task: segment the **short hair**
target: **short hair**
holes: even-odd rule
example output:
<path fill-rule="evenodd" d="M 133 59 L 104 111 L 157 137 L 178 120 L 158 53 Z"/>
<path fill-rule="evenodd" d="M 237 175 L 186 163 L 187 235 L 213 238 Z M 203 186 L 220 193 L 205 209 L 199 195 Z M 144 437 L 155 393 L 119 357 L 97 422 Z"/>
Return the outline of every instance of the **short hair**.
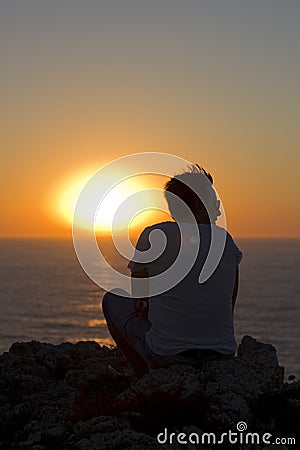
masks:
<path fill-rule="evenodd" d="M 213 176 L 203 168 L 197 164 L 193 164 L 188 166 L 183 172 L 172 177 L 164 186 L 166 199 L 171 213 L 174 218 L 182 218 L 185 214 L 180 202 L 176 202 L 175 196 L 179 197 L 187 206 L 195 216 L 199 211 L 199 207 L 206 212 L 208 218 L 207 206 L 213 198 L 215 208 L 216 196 L 213 186 Z M 169 193 L 174 194 L 169 196 Z"/>

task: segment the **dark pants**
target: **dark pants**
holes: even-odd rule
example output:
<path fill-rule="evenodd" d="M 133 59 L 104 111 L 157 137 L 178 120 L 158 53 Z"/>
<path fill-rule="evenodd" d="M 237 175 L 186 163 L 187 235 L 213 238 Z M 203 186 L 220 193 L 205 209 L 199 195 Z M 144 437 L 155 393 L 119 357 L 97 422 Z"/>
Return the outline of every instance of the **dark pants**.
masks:
<path fill-rule="evenodd" d="M 137 315 L 134 309 L 132 298 L 122 296 L 121 291 L 117 293 L 108 292 L 103 296 L 102 307 L 103 312 L 110 333 L 120 350 L 124 355 L 132 366 L 138 378 L 148 372 L 150 368 L 155 368 L 168 367 L 173 364 L 187 364 L 196 367 L 200 367 L 205 361 L 219 359 L 225 356 L 213 350 L 187 350 L 174 355 L 161 356 L 154 353 L 150 348 L 145 339 L 146 332 L 150 329 L 151 325 L 150 321 Z"/>

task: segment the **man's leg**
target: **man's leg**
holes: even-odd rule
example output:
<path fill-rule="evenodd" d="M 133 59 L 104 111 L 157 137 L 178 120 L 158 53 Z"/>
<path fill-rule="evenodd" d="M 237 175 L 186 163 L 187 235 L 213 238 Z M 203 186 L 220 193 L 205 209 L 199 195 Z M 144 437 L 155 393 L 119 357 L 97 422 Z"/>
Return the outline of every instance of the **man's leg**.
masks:
<path fill-rule="evenodd" d="M 108 292 L 103 296 L 102 309 L 110 333 L 120 350 L 132 366 L 137 376 L 140 377 L 149 371 L 149 365 L 143 357 L 143 342 L 145 331 L 151 327 L 150 322 L 136 315 L 133 306 L 133 302 L 131 298 L 127 297 L 123 297 L 114 293 Z M 134 322 L 135 327 L 138 331 L 139 341 L 129 339 L 125 329 L 128 322 Z"/>

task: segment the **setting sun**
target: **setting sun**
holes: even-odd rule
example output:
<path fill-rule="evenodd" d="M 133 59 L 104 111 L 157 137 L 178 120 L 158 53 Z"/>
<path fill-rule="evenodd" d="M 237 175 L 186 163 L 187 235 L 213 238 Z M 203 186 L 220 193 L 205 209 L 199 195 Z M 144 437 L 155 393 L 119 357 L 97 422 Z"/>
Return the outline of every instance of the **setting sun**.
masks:
<path fill-rule="evenodd" d="M 114 186 L 109 190 L 99 205 L 95 220 L 95 231 L 110 232 L 115 214 L 117 213 L 119 207 L 131 196 L 148 187 L 138 178 L 128 178 Z M 54 192 L 51 197 L 52 208 L 59 217 L 67 224 L 71 225 L 72 223 L 77 200 L 85 185 L 96 171 L 90 170 L 73 176 L 64 181 Z M 121 220 L 115 225 L 116 229 L 124 229 L 128 227 L 133 228 L 139 226 L 148 219 L 152 211 L 142 211 L 145 205 L 139 198 L 135 202 L 135 209 L 137 214 L 132 221 L 128 222 L 125 216 L 123 221 Z M 80 222 L 83 229 L 89 227 L 87 219 L 84 215 L 80 218 Z M 150 197 L 152 193 L 145 193 L 143 200 Z M 97 189 L 95 189 L 95 195 L 97 195 Z"/>

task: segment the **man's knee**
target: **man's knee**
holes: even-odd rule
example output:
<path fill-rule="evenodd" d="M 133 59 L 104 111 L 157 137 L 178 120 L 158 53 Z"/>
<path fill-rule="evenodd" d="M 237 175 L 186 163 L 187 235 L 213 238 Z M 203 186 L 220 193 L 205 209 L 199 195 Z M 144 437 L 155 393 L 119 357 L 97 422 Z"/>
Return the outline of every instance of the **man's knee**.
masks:
<path fill-rule="evenodd" d="M 109 292 L 106 292 L 103 297 L 102 302 L 102 311 L 105 317 L 107 316 L 108 312 L 109 295 Z"/>
<path fill-rule="evenodd" d="M 122 297 L 114 292 L 107 291 L 104 295 L 102 301 L 102 311 L 105 317 L 110 316 L 113 310 L 120 309 L 120 300 Z M 120 293 L 125 291 L 120 291 Z"/>
<path fill-rule="evenodd" d="M 116 324 L 119 324 L 119 326 L 126 321 L 130 314 L 134 313 L 132 300 L 127 296 L 122 296 L 118 295 L 114 292 L 108 292 L 103 296 L 102 305 L 102 312 L 106 320 L 106 321 L 113 322 Z"/>

